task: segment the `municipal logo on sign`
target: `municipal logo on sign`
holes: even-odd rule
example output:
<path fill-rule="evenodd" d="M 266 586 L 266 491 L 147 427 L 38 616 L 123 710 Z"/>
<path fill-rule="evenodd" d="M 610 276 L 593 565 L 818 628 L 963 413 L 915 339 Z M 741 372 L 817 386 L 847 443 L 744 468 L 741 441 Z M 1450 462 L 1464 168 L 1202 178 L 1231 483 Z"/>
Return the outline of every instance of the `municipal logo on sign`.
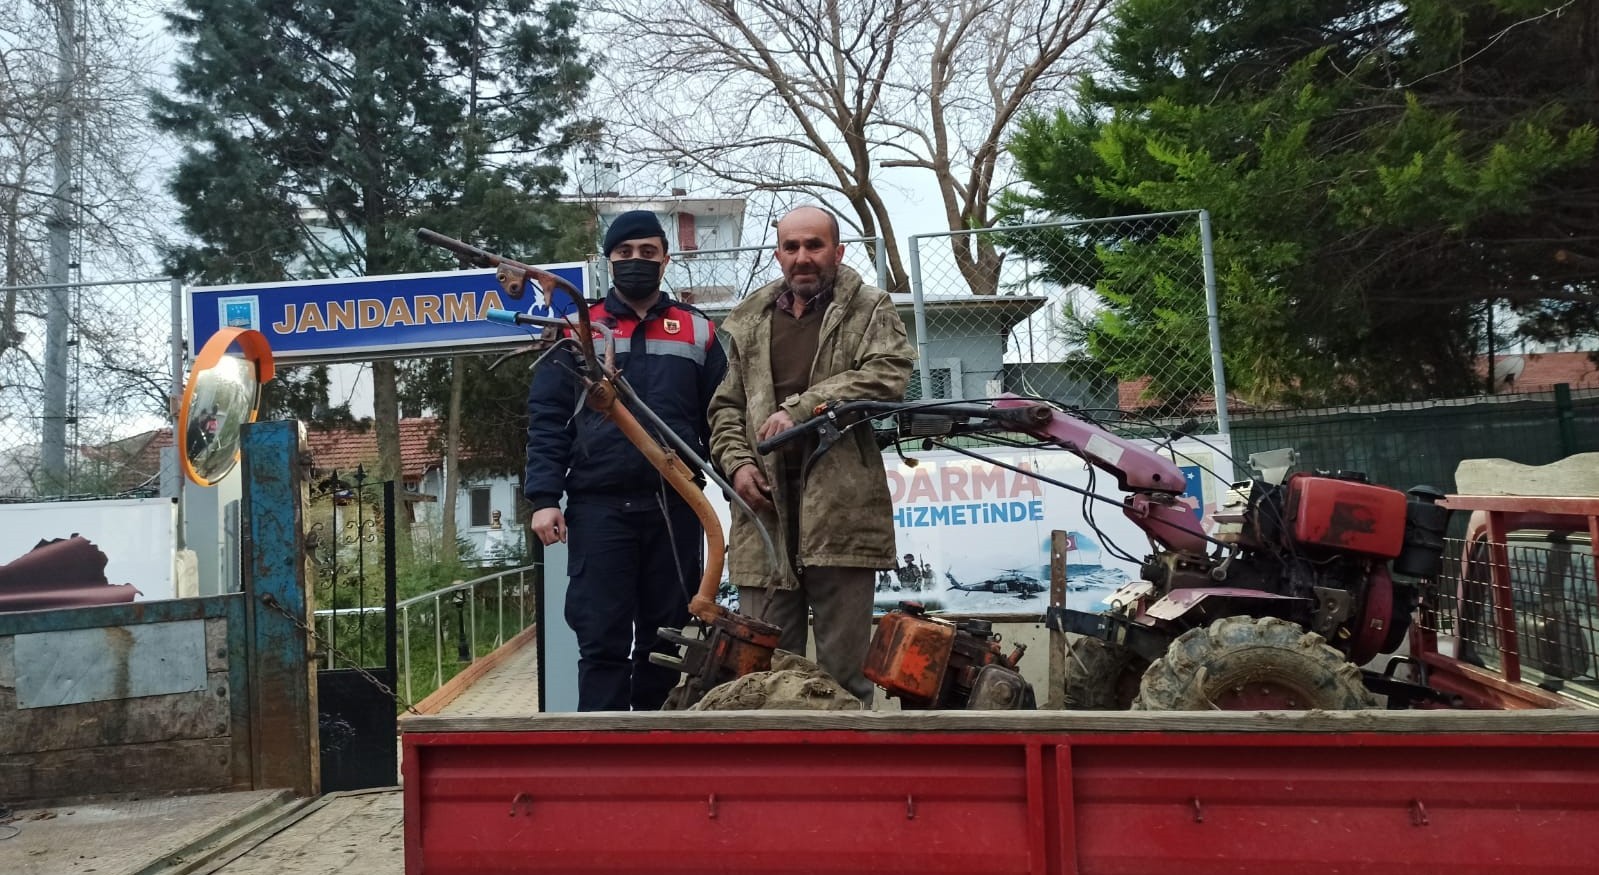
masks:
<path fill-rule="evenodd" d="M 259 302 L 257 296 L 240 296 L 236 297 L 226 297 L 218 299 L 218 321 L 223 326 L 259 330 Z"/>

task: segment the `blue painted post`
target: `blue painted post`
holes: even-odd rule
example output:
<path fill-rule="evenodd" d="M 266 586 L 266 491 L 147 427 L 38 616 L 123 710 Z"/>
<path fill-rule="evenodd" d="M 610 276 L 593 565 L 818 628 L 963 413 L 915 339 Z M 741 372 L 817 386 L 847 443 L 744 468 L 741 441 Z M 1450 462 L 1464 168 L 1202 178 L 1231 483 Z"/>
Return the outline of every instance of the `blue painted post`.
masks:
<path fill-rule="evenodd" d="M 312 642 L 301 626 L 309 626 L 311 610 L 306 590 L 303 515 L 305 497 L 300 430 L 298 422 L 265 422 L 243 426 L 241 447 L 243 484 L 242 559 L 250 647 L 251 743 L 254 783 L 257 788 L 288 788 L 305 797 L 320 793 L 320 760 Z"/>

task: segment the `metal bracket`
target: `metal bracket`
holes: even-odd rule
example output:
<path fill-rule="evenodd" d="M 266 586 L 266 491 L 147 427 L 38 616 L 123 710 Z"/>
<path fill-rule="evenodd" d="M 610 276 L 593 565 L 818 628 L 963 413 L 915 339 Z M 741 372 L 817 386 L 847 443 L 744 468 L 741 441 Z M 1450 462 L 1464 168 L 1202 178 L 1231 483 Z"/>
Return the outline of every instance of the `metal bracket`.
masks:
<path fill-rule="evenodd" d="M 1418 799 L 1412 799 L 1410 807 L 1410 812 L 1412 824 L 1418 827 L 1430 825 L 1430 819 L 1424 804 Z"/>
<path fill-rule="evenodd" d="M 1107 613 L 1094 613 L 1052 606 L 1046 609 L 1045 625 L 1051 630 L 1098 638 L 1127 648 L 1150 661 L 1161 658 L 1170 643 L 1172 637 L 1165 632 L 1128 621 L 1119 616 Z"/>
<path fill-rule="evenodd" d="M 519 813 L 525 816 L 531 816 L 532 812 L 532 797 L 527 791 L 517 793 L 510 804 L 509 817 L 516 817 Z"/>
<path fill-rule="evenodd" d="M 1417 702 L 1424 702 L 1451 708 L 1464 707 L 1464 699 L 1456 694 L 1447 693 L 1425 686 L 1396 679 L 1388 675 L 1368 670 L 1362 670 L 1362 681 L 1369 692 L 1387 697 L 1387 710 L 1407 710 Z M 1390 661 L 1389 671 L 1395 662 Z"/>

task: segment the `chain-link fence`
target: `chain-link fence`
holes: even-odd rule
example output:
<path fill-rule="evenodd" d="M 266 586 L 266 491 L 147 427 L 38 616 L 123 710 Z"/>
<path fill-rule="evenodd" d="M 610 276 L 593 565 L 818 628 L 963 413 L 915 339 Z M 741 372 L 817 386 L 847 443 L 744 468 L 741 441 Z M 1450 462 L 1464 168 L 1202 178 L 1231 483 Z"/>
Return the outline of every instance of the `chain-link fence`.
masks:
<path fill-rule="evenodd" d="M 711 250 L 687 250 L 673 253 L 665 275 L 666 288 L 674 297 L 699 306 L 731 306 L 765 284 L 782 276 L 774 257 L 775 245 L 765 245 Z M 881 287 L 885 284 L 887 269 L 885 249 L 880 238 L 845 238 L 845 264 L 858 271 L 865 280 Z M 608 276 L 595 276 L 595 289 L 605 289 L 608 285 Z M 608 262 L 599 256 L 595 262 L 602 273 Z"/>
<path fill-rule="evenodd" d="M 917 235 L 910 239 L 909 256 L 920 359 L 910 395 L 917 397 L 983 398 L 1003 391 L 1040 397 L 1129 416 L 1162 419 L 1196 418 L 1226 431 L 1225 392 L 1208 218 L 1202 211 L 1179 212 Z"/>
<path fill-rule="evenodd" d="M 0 502 L 152 494 L 159 490 L 162 448 L 171 446 L 170 403 L 181 356 L 180 288 L 174 279 L 162 278 L 58 285 L 0 287 L 0 481 Z"/>

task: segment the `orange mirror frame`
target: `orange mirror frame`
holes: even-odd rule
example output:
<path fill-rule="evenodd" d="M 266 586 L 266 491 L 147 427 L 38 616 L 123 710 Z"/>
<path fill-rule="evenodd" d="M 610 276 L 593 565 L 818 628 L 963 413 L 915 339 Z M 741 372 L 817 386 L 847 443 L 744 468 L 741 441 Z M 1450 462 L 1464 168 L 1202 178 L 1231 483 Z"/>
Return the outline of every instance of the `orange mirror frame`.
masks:
<path fill-rule="evenodd" d="M 207 487 L 215 485 L 238 461 L 238 447 L 234 446 L 222 466 L 214 470 L 197 471 L 193 450 L 186 433 L 190 425 L 198 386 L 236 346 L 244 359 L 253 364 L 255 384 L 254 396 L 247 411 L 235 411 L 246 423 L 255 421 L 259 406 L 261 387 L 273 377 L 275 371 L 270 346 L 265 336 L 258 331 L 226 326 L 211 336 L 196 357 L 188 378 L 178 414 L 174 439 L 185 474 L 195 484 Z"/>

